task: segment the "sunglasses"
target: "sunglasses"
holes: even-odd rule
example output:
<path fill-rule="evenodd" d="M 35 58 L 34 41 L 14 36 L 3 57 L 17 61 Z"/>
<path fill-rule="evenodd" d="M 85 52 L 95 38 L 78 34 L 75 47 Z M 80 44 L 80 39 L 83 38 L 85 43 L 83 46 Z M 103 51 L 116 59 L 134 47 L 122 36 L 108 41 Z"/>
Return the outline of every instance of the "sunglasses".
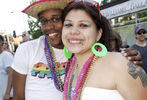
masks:
<path fill-rule="evenodd" d="M 139 35 L 144 34 L 146 34 L 146 31 L 139 31 L 137 34 Z"/>
<path fill-rule="evenodd" d="M 73 6 L 79 3 L 81 3 L 87 6 L 91 6 L 89 7 L 93 6 L 97 8 L 98 9 L 99 17 L 100 15 L 100 7 L 98 2 L 90 0 L 74 0 L 70 2 L 70 4 L 69 2 L 67 6 Z"/>

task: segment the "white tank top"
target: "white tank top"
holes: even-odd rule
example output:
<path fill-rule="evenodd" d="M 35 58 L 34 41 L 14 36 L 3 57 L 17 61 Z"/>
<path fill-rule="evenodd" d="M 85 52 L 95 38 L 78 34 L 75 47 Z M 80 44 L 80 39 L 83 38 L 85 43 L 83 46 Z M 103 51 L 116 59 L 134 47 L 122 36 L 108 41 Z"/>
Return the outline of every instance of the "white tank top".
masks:
<path fill-rule="evenodd" d="M 85 87 L 82 92 L 81 96 L 81 100 L 126 100 L 124 99 L 123 98 L 117 90 L 112 90 L 99 88 L 87 87 Z"/>

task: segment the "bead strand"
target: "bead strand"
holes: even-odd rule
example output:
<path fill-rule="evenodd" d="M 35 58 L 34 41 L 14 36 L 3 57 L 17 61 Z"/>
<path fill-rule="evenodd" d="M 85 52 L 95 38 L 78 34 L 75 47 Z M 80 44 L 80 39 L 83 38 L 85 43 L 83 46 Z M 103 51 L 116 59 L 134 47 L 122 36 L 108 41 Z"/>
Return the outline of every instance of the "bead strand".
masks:
<path fill-rule="evenodd" d="M 59 71 L 56 64 L 55 56 L 49 41 L 48 41 L 46 37 L 45 38 L 45 50 L 44 48 L 46 58 L 47 60 L 48 65 L 50 69 L 52 76 L 52 77 L 54 81 L 55 86 L 57 89 L 58 90 L 62 92 L 63 90 L 63 83 L 60 76 Z"/>

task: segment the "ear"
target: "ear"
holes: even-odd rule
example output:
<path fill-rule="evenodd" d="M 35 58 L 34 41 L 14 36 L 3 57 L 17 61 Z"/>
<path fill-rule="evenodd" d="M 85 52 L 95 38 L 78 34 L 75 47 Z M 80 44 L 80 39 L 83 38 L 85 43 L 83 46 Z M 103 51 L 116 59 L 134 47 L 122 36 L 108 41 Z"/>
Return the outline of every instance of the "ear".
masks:
<path fill-rule="evenodd" d="M 98 33 L 97 37 L 97 41 L 99 41 L 102 35 L 103 30 L 101 28 L 99 29 L 97 35 Z"/>

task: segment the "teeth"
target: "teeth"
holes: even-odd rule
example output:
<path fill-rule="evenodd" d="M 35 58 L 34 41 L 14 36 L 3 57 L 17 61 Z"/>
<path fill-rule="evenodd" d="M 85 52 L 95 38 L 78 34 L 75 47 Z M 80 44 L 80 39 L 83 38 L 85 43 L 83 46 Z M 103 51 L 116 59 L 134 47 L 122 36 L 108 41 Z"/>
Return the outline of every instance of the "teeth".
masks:
<path fill-rule="evenodd" d="M 54 36 L 58 33 L 52 33 L 48 35 L 51 37 Z"/>
<path fill-rule="evenodd" d="M 70 40 L 70 43 L 80 43 L 82 41 L 78 41 Z"/>

